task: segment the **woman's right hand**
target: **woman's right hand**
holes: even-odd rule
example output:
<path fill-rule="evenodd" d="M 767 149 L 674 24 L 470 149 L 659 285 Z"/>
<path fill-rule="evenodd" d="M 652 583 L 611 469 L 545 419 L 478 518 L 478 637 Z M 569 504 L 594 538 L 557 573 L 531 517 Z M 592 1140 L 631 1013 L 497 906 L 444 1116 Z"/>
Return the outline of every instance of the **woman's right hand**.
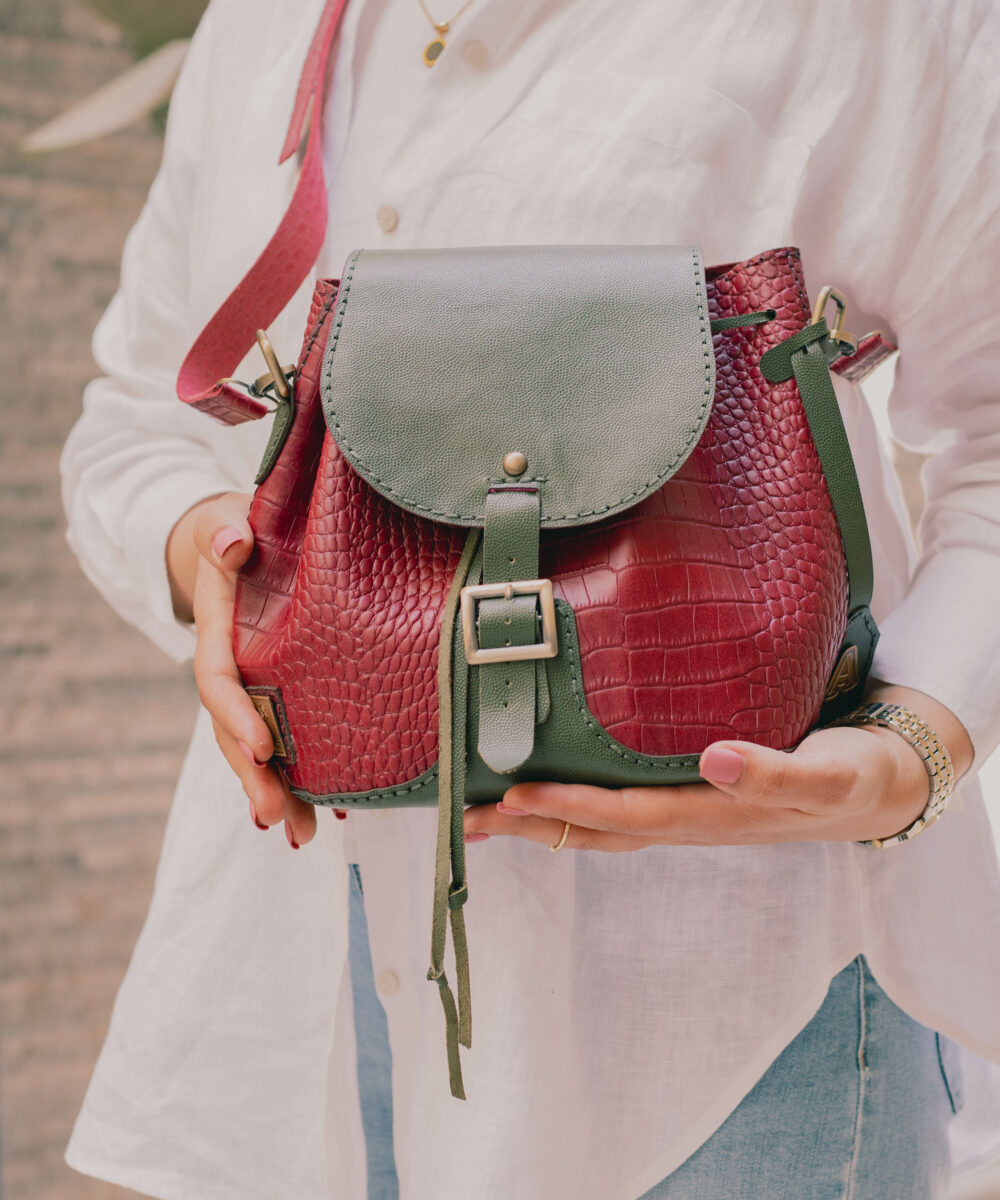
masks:
<path fill-rule="evenodd" d="M 284 820 L 287 841 L 296 849 L 313 838 L 316 828 L 315 808 L 292 795 L 281 771 L 269 765 L 274 750 L 270 732 L 244 689 L 234 657 L 232 635 L 236 571 L 247 561 L 255 542 L 247 518 L 251 496 L 233 491 L 204 500 L 185 513 L 171 532 L 167 547 L 167 561 L 175 612 L 181 620 L 194 620 L 197 636 L 194 660 L 195 676 L 202 703 L 211 715 L 217 744 L 241 782 L 250 803 L 250 817 L 261 830 Z"/>

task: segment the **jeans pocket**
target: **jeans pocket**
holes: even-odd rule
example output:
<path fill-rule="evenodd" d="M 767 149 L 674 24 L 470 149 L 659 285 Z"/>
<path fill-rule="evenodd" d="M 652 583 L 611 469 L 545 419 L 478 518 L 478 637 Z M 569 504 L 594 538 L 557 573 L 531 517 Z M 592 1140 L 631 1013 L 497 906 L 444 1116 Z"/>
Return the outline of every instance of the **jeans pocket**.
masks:
<path fill-rule="evenodd" d="M 944 1084 L 953 1113 L 957 1114 L 962 1110 L 964 1100 L 960 1050 L 956 1043 L 939 1033 L 935 1034 L 939 1066 Z"/>

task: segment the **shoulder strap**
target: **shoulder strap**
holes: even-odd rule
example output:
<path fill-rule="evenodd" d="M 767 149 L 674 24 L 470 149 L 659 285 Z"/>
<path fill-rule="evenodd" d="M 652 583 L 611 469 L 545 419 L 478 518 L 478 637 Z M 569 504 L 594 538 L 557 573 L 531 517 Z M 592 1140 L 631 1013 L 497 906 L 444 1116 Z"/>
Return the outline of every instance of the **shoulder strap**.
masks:
<path fill-rule="evenodd" d="M 306 57 L 279 163 L 287 160 L 298 148 L 307 116 L 311 113 L 308 137 L 301 172 L 290 204 L 276 231 L 253 265 L 207 324 L 188 353 L 177 377 L 178 398 L 229 425 L 263 417 L 270 408 L 231 381 L 232 373 L 254 343 L 256 329 L 269 326 L 289 302 L 321 252 L 327 227 L 328 201 L 322 159 L 322 116 L 326 66 L 348 0 L 328 0 Z"/>
<path fill-rule="evenodd" d="M 234 370 L 254 344 L 257 329 L 271 324 L 292 298 L 322 250 L 328 216 L 328 199 L 322 159 L 323 94 L 328 61 L 348 0 L 327 0 L 304 64 L 286 137 L 278 162 L 284 162 L 298 149 L 306 119 L 310 117 L 309 132 L 301 171 L 293 196 L 276 232 L 240 282 L 215 313 L 185 357 L 177 379 L 178 398 L 226 424 L 238 424 L 265 416 L 271 409 L 231 378 Z M 876 334 L 864 340 L 847 368 L 840 364 L 833 367 L 858 380 L 892 349 Z"/>

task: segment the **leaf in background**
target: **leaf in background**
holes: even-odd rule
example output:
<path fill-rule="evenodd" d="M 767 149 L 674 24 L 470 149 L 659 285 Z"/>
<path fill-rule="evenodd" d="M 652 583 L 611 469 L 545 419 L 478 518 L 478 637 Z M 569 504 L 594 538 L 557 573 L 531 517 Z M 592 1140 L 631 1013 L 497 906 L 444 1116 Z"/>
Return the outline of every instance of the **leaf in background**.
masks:
<path fill-rule="evenodd" d="M 191 36 L 207 4 L 207 0 L 86 0 L 90 7 L 112 22 L 122 31 L 133 47 L 137 58 L 143 58 L 168 41 Z"/>
<path fill-rule="evenodd" d="M 189 45 L 188 39 L 178 39 L 167 43 L 100 88 L 24 138 L 21 143 L 22 149 L 34 152 L 55 151 L 84 143 L 117 131 L 147 116 L 169 99 Z"/>

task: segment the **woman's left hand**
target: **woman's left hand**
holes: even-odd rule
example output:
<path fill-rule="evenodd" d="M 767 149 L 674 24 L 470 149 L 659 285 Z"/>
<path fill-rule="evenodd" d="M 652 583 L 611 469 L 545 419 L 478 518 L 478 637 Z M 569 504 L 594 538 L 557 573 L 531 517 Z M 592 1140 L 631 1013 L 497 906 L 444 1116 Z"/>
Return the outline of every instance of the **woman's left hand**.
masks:
<path fill-rule="evenodd" d="M 877 727 L 840 727 L 813 731 L 790 753 L 739 741 L 715 742 L 702 753 L 699 768 L 705 783 L 671 786 L 635 786 L 616 790 L 581 784 L 530 783 L 514 785 L 500 804 L 470 807 L 465 814 L 466 841 L 485 841 L 483 835 L 518 836 L 550 846 L 558 842 L 566 821 L 571 823 L 566 848 L 624 852 L 659 844 L 722 845 L 828 840 L 858 841 L 890 837 L 909 826 L 926 807 L 929 791 L 928 775 L 917 752 L 895 732 Z M 974 755 L 966 731 L 950 711 L 919 691 L 879 684 L 870 689 L 867 699 L 898 703 L 916 712 L 938 735 L 951 753 L 957 777 L 967 769 Z"/>

